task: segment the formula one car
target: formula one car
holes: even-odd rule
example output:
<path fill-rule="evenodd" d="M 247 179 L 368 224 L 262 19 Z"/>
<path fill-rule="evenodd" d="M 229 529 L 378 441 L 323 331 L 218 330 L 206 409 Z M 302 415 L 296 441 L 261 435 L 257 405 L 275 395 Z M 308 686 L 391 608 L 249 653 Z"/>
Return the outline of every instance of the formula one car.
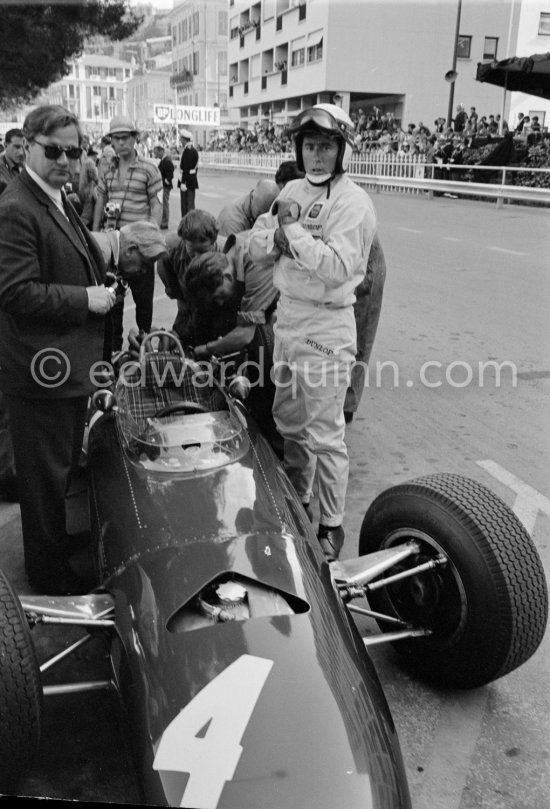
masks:
<path fill-rule="evenodd" d="M 392 718 L 368 650 L 373 643 L 390 642 L 421 676 L 450 687 L 478 687 L 512 671 L 536 652 L 547 622 L 548 596 L 541 561 L 527 532 L 503 502 L 477 482 L 452 474 L 431 475 L 392 487 L 378 496 L 367 510 L 360 533 L 358 559 L 326 562 L 311 524 L 284 471 L 245 407 L 246 379 L 207 371 L 186 358 L 177 341 L 169 350 L 160 350 L 154 333 L 143 341 L 139 362 L 123 364 L 114 389 L 96 392 L 87 445 L 90 517 L 98 586 L 90 595 L 70 597 L 16 596 L 5 577 L 0 575 L 0 693 L 2 758 L 0 792 L 16 794 L 18 780 L 28 771 L 39 744 L 43 693 L 41 673 L 90 638 L 101 636 L 110 645 L 111 677 L 103 683 L 122 699 L 144 803 L 210 809 L 409 809 L 411 804 L 400 748 Z M 47 622 L 84 628 L 83 638 L 39 667 L 31 628 Z M 352 613 L 372 616 L 374 632 L 361 639 Z M 67 690 L 89 689 L 94 683 L 67 684 Z"/>

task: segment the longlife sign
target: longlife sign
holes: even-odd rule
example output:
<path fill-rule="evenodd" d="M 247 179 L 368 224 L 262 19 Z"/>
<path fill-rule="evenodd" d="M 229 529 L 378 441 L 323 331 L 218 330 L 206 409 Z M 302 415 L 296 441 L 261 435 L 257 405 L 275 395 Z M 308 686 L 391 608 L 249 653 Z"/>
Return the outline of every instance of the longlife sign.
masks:
<path fill-rule="evenodd" d="M 154 104 L 154 123 L 163 123 L 187 125 L 194 125 L 206 127 L 220 127 L 220 108 L 216 107 L 206 107 L 190 106 L 163 104 Z M 174 109 L 176 113 L 176 117 L 174 117 Z"/>

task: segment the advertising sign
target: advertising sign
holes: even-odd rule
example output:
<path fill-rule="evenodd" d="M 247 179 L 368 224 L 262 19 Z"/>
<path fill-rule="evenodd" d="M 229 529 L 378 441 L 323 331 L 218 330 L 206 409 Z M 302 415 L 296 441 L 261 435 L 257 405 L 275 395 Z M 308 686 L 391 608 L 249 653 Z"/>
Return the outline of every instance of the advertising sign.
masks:
<path fill-rule="evenodd" d="M 217 107 L 207 107 L 189 106 L 165 104 L 154 104 L 154 122 L 160 124 L 164 123 L 169 124 L 179 124 L 183 126 L 220 127 L 220 109 Z M 177 114 L 174 118 L 174 110 Z"/>

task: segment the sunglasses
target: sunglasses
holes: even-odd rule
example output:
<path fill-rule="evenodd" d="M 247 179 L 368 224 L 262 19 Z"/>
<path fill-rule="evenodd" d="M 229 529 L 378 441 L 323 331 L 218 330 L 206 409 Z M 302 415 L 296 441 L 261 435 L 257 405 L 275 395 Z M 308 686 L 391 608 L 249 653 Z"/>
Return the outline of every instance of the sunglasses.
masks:
<path fill-rule="evenodd" d="M 81 147 L 69 146 L 71 147 L 64 147 L 57 145 L 49 144 L 45 144 L 39 141 L 35 140 L 32 142 L 39 144 L 44 150 L 46 158 L 52 160 L 59 160 L 62 154 L 66 154 L 68 158 L 74 160 L 79 158 L 82 151 Z"/>

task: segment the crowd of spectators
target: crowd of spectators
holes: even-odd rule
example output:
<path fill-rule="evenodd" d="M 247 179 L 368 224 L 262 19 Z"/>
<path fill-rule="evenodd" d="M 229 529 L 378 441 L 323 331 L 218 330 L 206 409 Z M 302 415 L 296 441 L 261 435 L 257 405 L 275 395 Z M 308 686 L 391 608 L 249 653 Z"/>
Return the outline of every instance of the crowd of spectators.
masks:
<path fill-rule="evenodd" d="M 465 149 L 499 140 L 510 133 L 530 146 L 541 141 L 545 137 L 537 115 L 532 119 L 519 113 L 517 125 L 512 131 L 499 114 L 479 115 L 473 106 L 468 114 L 460 104 L 449 126 L 445 117 L 438 117 L 430 126 L 421 121 L 404 124 L 391 112 L 386 113 L 376 106 L 366 112 L 361 107 L 349 114 L 355 125 L 355 151 L 359 154 L 378 152 L 396 154 L 404 158 L 415 155 L 424 155 L 427 162 L 436 162 L 433 157 L 443 150 L 449 151 L 448 147 Z M 207 151 L 240 151 L 277 154 L 292 151 L 292 145 L 283 125 L 265 121 L 256 123 L 248 129 L 241 128 L 229 129 L 214 134 L 207 147 Z"/>

